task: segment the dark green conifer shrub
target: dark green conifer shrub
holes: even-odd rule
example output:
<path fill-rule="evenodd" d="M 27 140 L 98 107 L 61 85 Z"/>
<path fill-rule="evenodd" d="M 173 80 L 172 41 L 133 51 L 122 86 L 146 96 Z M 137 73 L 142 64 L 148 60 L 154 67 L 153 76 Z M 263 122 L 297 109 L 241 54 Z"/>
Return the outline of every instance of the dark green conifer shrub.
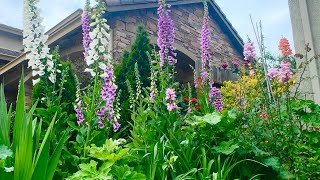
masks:
<path fill-rule="evenodd" d="M 135 75 L 134 68 L 136 62 L 138 65 L 138 69 L 141 75 L 142 87 L 150 87 L 150 64 L 148 59 L 147 52 L 151 53 L 150 41 L 144 26 L 140 25 L 137 28 L 137 33 L 136 38 L 134 42 L 131 47 L 131 51 L 129 52 L 126 50 L 124 53 L 121 64 L 115 68 L 116 82 L 118 86 L 118 90 L 122 91 L 120 99 L 121 109 L 120 113 L 121 115 L 121 119 L 123 120 L 122 124 L 126 126 L 128 120 L 129 122 L 131 118 L 131 113 L 129 110 L 129 93 L 127 88 L 126 81 L 128 79 L 132 87 L 135 87 Z"/>

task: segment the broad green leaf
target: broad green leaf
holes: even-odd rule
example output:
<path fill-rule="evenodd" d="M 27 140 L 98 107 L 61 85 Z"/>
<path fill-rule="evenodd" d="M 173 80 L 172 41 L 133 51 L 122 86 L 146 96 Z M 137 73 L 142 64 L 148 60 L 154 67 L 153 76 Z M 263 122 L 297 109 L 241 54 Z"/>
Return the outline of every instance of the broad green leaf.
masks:
<path fill-rule="evenodd" d="M 276 170 L 280 168 L 281 167 L 280 162 L 278 157 L 270 157 L 270 158 L 263 160 L 263 163 L 266 165 L 271 167 Z"/>
<path fill-rule="evenodd" d="M 220 143 L 219 146 L 212 148 L 215 150 L 220 153 L 222 153 L 228 155 L 232 153 L 233 151 L 239 147 L 237 144 L 233 144 L 233 141 L 224 141 Z"/>
<path fill-rule="evenodd" d="M 210 123 L 208 124 L 214 125 L 220 122 L 221 121 L 221 117 L 218 113 L 214 112 L 214 113 L 207 114 L 204 116 L 194 116 L 194 118 L 196 121 L 194 125 L 200 124 L 205 122 L 206 123 Z"/>

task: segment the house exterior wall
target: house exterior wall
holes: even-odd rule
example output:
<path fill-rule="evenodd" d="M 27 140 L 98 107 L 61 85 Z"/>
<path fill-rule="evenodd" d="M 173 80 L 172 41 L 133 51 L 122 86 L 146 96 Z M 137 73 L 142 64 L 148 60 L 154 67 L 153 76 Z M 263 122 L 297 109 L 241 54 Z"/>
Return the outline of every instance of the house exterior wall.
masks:
<path fill-rule="evenodd" d="M 0 32 L 0 48 L 2 48 L 14 51 L 21 52 L 19 51 L 23 50 L 22 40 L 22 36 L 18 36 L 13 34 L 1 31 Z"/>
<path fill-rule="evenodd" d="M 156 44 L 157 30 L 157 21 L 158 17 L 156 8 L 152 8 L 150 9 L 144 9 L 113 13 L 108 16 L 109 22 L 113 30 L 113 37 L 114 41 L 113 46 L 113 51 L 114 59 L 119 61 L 121 58 L 124 50 L 129 48 L 135 38 L 136 28 L 138 24 L 144 24 L 150 37 L 151 43 Z M 203 10 L 202 2 L 198 4 L 173 6 L 171 16 L 174 22 L 175 34 L 175 43 L 177 50 L 187 55 L 194 61 L 198 61 L 201 59 L 200 48 L 200 40 L 202 24 Z M 210 15 L 209 25 L 211 33 L 211 44 L 210 50 L 216 66 L 218 67 L 222 61 L 229 61 L 235 59 L 242 59 L 241 53 L 237 52 L 228 38 L 219 26 L 217 22 Z"/>
<path fill-rule="evenodd" d="M 202 2 L 198 4 L 173 6 L 171 16 L 174 22 L 175 33 L 176 37 L 174 46 L 177 48 L 178 54 L 178 60 L 185 61 L 179 63 L 181 66 L 176 69 L 179 73 L 177 75 L 177 80 L 182 83 L 193 82 L 193 72 L 188 64 L 196 67 L 196 68 L 200 66 L 200 61 L 201 57 L 200 50 L 200 39 L 202 26 L 203 8 Z M 136 29 L 139 24 L 143 24 L 145 26 L 152 44 L 156 45 L 158 28 L 157 23 L 158 17 L 156 8 L 151 8 L 147 9 L 144 9 L 107 13 L 108 24 L 111 26 L 111 35 L 112 39 L 111 48 L 113 57 L 117 63 L 121 63 L 121 60 L 124 50 L 128 49 L 129 50 L 136 37 Z M 210 48 L 215 67 L 219 67 L 222 61 L 230 61 L 234 59 L 242 60 L 242 54 L 238 52 L 216 21 L 210 16 L 209 24 L 211 33 L 211 39 Z M 62 59 L 71 61 L 76 72 L 80 80 L 85 85 L 89 76 L 83 72 L 86 66 L 85 62 L 83 61 L 82 44 L 81 40 L 82 36 L 81 32 L 77 32 L 73 37 L 66 37 L 57 43 L 62 45 L 60 51 Z M 215 69 L 215 73 L 220 84 L 224 80 L 233 80 L 237 77 L 229 71 L 222 73 L 219 69 Z"/>
<path fill-rule="evenodd" d="M 309 59 L 315 55 L 320 55 L 320 4 L 319 0 L 288 0 L 289 5 L 290 13 L 292 24 L 294 40 L 295 49 L 297 53 L 301 53 L 305 52 L 305 44 L 309 43 L 311 50 L 308 55 Z M 306 79 L 301 86 L 302 88 L 302 92 L 306 94 L 308 99 L 316 100 L 314 101 L 320 105 L 320 60 L 313 60 L 308 66 L 304 78 L 308 78 Z M 297 64 L 299 64 L 306 59 L 298 60 Z"/>

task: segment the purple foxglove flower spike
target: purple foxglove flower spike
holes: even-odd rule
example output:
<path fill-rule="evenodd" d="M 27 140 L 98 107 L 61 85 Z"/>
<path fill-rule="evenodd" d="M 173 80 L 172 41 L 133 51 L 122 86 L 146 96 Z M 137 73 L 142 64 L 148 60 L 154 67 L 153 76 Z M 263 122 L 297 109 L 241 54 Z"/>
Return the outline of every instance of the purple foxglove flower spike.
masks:
<path fill-rule="evenodd" d="M 209 84 L 211 91 L 210 89 L 208 101 L 210 104 L 212 102 L 212 105 L 213 106 L 214 106 L 216 111 L 221 112 L 223 109 L 223 104 L 222 100 L 221 91 L 217 88 L 213 86 L 214 82 L 215 81 L 211 81 Z M 213 102 L 212 101 L 213 100 L 211 99 L 215 98 Z"/>
<path fill-rule="evenodd" d="M 209 53 L 210 41 L 210 32 L 208 24 L 208 6 L 206 1 L 204 1 L 204 13 L 202 26 L 201 37 L 200 47 L 201 49 L 201 77 L 202 81 L 206 81 L 207 80 L 209 75 L 208 70 L 209 61 L 211 57 Z"/>
<path fill-rule="evenodd" d="M 160 65 L 162 68 L 165 64 L 174 65 L 177 61 L 176 57 L 175 48 L 173 45 L 175 36 L 174 33 L 174 24 L 169 14 L 170 10 L 170 5 L 166 4 L 164 0 L 159 0 L 159 7 L 157 11 L 159 17 L 158 20 L 158 38 L 157 43 L 159 48 L 160 48 L 159 52 L 160 58 Z"/>

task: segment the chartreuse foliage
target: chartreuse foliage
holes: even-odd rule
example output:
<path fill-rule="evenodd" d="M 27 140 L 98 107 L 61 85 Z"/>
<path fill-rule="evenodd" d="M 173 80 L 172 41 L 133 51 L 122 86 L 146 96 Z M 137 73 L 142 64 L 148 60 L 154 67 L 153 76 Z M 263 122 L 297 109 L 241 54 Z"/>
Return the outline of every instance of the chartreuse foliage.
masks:
<path fill-rule="evenodd" d="M 58 143 L 52 143 L 52 129 L 54 125 L 56 116 L 54 116 L 44 136 L 41 136 L 42 128 L 42 122 L 33 116 L 37 103 L 37 102 L 32 106 L 28 112 L 25 109 L 25 97 L 24 80 L 22 75 L 20 82 L 15 113 L 12 115 L 11 110 L 7 111 L 6 106 L 7 108 L 2 85 L 0 91 L 0 117 L 0 123 L 3 127 L 0 142 L 0 165 L 0 178 L 4 177 L 6 179 L 52 179 L 59 160 L 63 144 L 68 138 L 68 133 L 66 132 L 59 141 Z M 12 117 L 14 119 L 13 126 L 13 138 L 10 140 L 10 122 Z M 51 153 L 50 148 L 55 150 Z"/>
<path fill-rule="evenodd" d="M 94 144 L 88 149 L 90 158 L 92 158 L 89 163 L 84 163 L 79 165 L 80 170 L 73 175 L 66 179 L 70 180 L 87 179 L 114 179 L 123 180 L 127 179 L 134 180 L 144 180 L 146 175 L 137 172 L 124 163 L 123 159 L 127 157 L 130 149 L 123 146 L 127 141 L 123 139 L 113 140 L 108 138 L 105 143 L 102 147 L 98 147 Z"/>

